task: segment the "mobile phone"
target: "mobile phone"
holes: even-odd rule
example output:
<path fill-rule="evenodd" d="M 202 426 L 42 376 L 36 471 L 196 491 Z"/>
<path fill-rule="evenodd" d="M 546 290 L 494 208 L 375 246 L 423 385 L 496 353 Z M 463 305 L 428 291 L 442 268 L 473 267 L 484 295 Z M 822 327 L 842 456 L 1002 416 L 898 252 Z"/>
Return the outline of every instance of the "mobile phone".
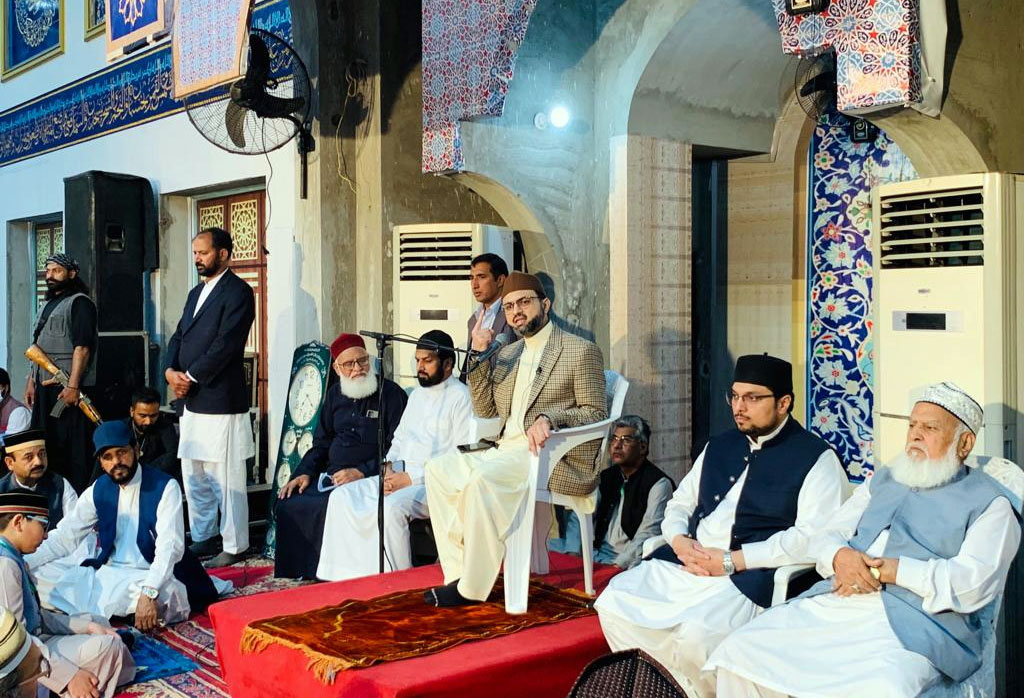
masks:
<path fill-rule="evenodd" d="M 460 452 L 467 453 L 487 450 L 495 447 L 496 443 L 486 440 L 482 440 L 475 443 L 458 445 L 457 447 Z"/>

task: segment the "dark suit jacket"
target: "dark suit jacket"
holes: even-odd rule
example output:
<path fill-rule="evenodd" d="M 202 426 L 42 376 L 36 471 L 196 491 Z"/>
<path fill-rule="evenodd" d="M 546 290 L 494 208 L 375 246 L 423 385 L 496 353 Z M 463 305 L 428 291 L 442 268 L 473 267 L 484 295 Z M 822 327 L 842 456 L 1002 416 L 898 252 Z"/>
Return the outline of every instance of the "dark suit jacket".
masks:
<path fill-rule="evenodd" d="M 246 389 L 243 363 L 244 347 L 255 316 L 255 304 L 253 290 L 229 268 L 205 301 L 197 314 L 193 315 L 204 284 L 200 283 L 190 291 L 182 316 L 168 346 L 166 367 L 180 371 L 186 371 L 195 379 L 185 400 L 185 406 L 190 412 L 208 414 L 237 414 L 249 411 L 251 398 Z"/>
<path fill-rule="evenodd" d="M 509 343 L 515 342 L 517 337 L 513 328 L 509 326 L 504 312 L 499 308 L 497 315 L 491 328 L 494 333 L 495 339 L 502 334 L 508 335 Z M 466 350 L 471 349 L 472 345 L 472 331 L 476 323 L 476 313 L 474 312 L 469 317 L 467 324 L 467 337 Z M 469 353 L 464 355 L 463 363 L 460 369 L 460 380 L 465 384 L 467 380 Z M 491 358 L 492 367 L 496 357 L 496 355 Z M 501 303 L 501 298 L 494 302 Z"/>

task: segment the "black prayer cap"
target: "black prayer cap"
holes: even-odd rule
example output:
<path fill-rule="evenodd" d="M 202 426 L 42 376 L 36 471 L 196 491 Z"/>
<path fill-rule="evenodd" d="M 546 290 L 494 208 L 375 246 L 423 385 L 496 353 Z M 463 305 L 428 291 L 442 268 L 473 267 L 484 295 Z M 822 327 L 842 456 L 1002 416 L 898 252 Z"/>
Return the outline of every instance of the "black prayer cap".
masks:
<path fill-rule="evenodd" d="M 19 514 L 30 516 L 49 517 L 48 502 L 46 497 L 26 489 L 18 488 L 6 493 L 0 494 L 0 516 L 10 514 Z"/>
<path fill-rule="evenodd" d="M 421 335 L 416 346 L 417 349 L 432 351 L 436 352 L 442 363 L 446 359 L 451 358 L 454 364 L 455 356 L 455 352 L 451 349 L 454 345 L 451 336 L 440 330 L 431 330 Z"/>
<path fill-rule="evenodd" d="M 45 445 L 45 434 L 43 430 L 35 429 L 30 429 L 19 432 L 7 433 L 2 436 L 2 443 L 5 453 L 9 453 L 32 446 L 39 445 Z"/>
<path fill-rule="evenodd" d="M 760 355 L 745 355 L 738 358 L 735 369 L 734 382 L 748 383 L 767 387 L 776 398 L 788 395 L 793 395 L 792 366 L 788 361 L 764 353 Z"/>

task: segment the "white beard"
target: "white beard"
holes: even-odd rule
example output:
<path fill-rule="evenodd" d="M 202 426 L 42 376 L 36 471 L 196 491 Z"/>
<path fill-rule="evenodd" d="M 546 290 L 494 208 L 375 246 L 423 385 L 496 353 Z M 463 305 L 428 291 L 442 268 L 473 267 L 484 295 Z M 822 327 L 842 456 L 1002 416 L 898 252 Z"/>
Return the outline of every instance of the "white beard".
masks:
<path fill-rule="evenodd" d="M 365 398 L 375 393 L 377 389 L 377 379 L 372 362 L 368 373 L 360 378 L 354 379 L 339 375 L 339 387 L 343 395 L 351 399 L 357 400 Z"/>
<path fill-rule="evenodd" d="M 935 488 L 946 484 L 954 478 L 963 466 L 962 462 L 956 455 L 956 440 L 942 457 L 935 459 L 924 458 L 915 460 L 905 451 L 888 463 L 886 467 L 890 468 L 893 479 L 902 484 L 909 487 L 927 488 Z"/>

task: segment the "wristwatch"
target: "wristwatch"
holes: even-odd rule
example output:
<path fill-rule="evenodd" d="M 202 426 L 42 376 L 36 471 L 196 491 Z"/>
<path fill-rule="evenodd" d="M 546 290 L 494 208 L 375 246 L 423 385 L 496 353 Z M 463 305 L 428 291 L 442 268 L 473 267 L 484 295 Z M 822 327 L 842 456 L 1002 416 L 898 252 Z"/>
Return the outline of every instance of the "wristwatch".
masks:
<path fill-rule="evenodd" d="M 155 588 L 148 586 L 143 586 L 139 589 L 143 595 L 152 600 L 156 600 L 160 592 Z"/>
<path fill-rule="evenodd" d="M 723 569 L 726 576 L 732 575 L 736 571 L 735 566 L 732 559 L 732 555 L 731 551 L 725 551 L 723 555 Z"/>

